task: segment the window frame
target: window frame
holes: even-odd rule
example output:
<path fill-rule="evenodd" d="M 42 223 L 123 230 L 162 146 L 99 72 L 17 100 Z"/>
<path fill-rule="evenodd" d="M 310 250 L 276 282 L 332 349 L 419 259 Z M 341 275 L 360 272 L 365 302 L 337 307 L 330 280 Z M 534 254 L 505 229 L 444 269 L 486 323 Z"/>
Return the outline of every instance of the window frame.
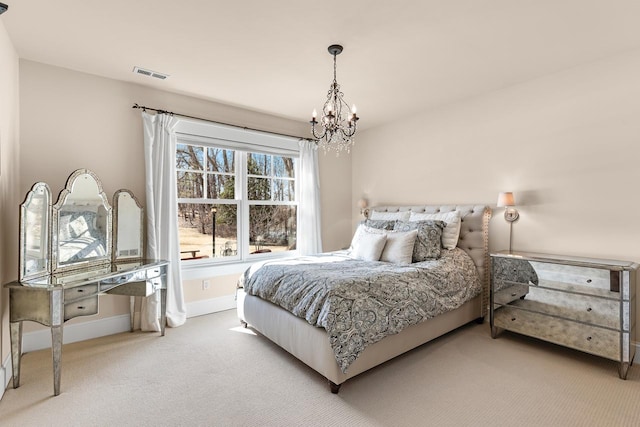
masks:
<path fill-rule="evenodd" d="M 249 210 L 251 205 L 262 204 L 296 206 L 296 222 L 299 223 L 299 189 L 298 180 L 300 176 L 299 165 L 300 152 L 299 139 L 271 133 L 245 129 L 214 123 L 186 120 L 180 120 L 176 126 L 176 142 L 175 153 L 179 144 L 186 144 L 204 147 L 205 151 L 209 147 L 234 150 L 235 172 L 235 199 L 207 199 L 208 194 L 203 192 L 204 197 L 196 199 L 179 198 L 176 191 L 176 203 L 199 203 L 212 205 L 235 204 L 237 208 L 238 249 L 236 255 L 225 257 L 180 261 L 181 268 L 203 268 L 222 265 L 247 264 L 266 258 L 284 258 L 298 255 L 297 249 L 288 251 L 255 254 L 251 254 L 249 238 Z M 295 159 L 294 172 L 294 201 L 288 202 L 269 200 L 260 201 L 249 200 L 247 192 L 248 173 L 247 164 L 248 153 L 265 154 L 275 156 L 291 157 Z M 206 181 L 208 171 L 205 163 L 203 173 Z M 269 179 L 274 179 L 273 172 Z"/>

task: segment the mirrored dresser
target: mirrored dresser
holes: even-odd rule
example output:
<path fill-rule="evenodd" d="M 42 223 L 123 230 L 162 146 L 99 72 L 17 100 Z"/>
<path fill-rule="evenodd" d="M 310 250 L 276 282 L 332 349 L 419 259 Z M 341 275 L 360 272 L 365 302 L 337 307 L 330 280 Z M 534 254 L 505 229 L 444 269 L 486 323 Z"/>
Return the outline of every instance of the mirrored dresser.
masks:
<path fill-rule="evenodd" d="M 633 262 L 519 252 L 491 254 L 490 324 L 492 337 L 496 338 L 503 329 L 530 336 L 606 358 L 619 362 L 619 377 L 626 380 L 628 370 L 634 358 L 636 347 L 636 283 L 638 264 Z"/>
<path fill-rule="evenodd" d="M 64 322 L 75 317 L 93 315 L 99 313 L 99 296 L 107 294 L 130 296 L 131 331 L 134 326 L 134 297 L 145 297 L 157 294 L 160 301 L 160 334 L 164 336 L 166 319 L 167 261 L 144 259 L 143 209 L 129 190 L 118 190 L 114 195 L 112 208 L 97 176 L 88 169 L 78 169 L 71 174 L 56 203 L 52 204 L 49 186 L 41 182 L 34 184 L 20 207 L 20 233 L 19 280 L 4 285 L 9 291 L 10 326 L 13 379 L 14 388 L 19 387 L 23 321 L 34 321 L 51 328 L 54 384 L 54 395 L 60 394 L 61 363 Z"/>

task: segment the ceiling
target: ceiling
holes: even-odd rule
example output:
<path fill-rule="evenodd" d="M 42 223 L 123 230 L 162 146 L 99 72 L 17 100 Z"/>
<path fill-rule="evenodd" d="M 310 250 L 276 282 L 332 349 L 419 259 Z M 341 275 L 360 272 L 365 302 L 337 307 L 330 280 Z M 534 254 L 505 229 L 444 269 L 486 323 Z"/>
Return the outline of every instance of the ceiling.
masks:
<path fill-rule="evenodd" d="M 321 108 L 333 77 L 332 57 L 326 49 L 330 44 L 341 43 L 345 50 L 337 58 L 337 79 L 348 102 L 357 104 L 361 127 L 377 126 L 414 113 L 512 86 L 541 76 L 640 48 L 640 0 L 327 0 L 319 1 L 289 0 L 109 0 L 3 0 L 10 8 L 0 19 L 21 58 L 251 109 L 307 122 L 314 108 Z M 134 65 L 170 75 L 165 81 L 133 74 Z"/>

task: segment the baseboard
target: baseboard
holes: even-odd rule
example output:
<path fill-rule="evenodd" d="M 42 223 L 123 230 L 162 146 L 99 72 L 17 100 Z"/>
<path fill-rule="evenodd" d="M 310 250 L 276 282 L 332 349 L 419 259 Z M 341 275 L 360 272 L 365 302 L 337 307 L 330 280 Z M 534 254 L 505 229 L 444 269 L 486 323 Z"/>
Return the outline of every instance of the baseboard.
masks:
<path fill-rule="evenodd" d="M 119 333 L 130 331 L 130 316 L 127 314 L 74 324 L 64 325 L 63 340 L 63 344 L 66 344 Z M 51 347 L 51 332 L 49 328 L 27 333 L 23 333 L 23 345 L 22 352 L 25 353 Z"/>
<path fill-rule="evenodd" d="M 130 329 L 130 315 L 120 315 L 101 319 L 74 324 L 64 326 L 63 339 L 63 344 L 71 343 L 129 331 Z M 236 306 L 235 295 L 230 295 L 211 299 L 187 303 L 187 318 L 203 315 L 235 308 Z M 39 350 L 51 347 L 51 333 L 49 328 L 23 334 L 23 353 Z M 5 376 L 11 377 L 11 374 L 4 373 Z M 10 356 L 7 363 L 10 363 Z M 10 369 L 5 372 L 11 372 Z"/>
<path fill-rule="evenodd" d="M 210 299 L 192 302 L 187 304 L 187 318 L 223 311 L 236 308 L 236 302 L 235 295 L 229 295 Z"/>
<path fill-rule="evenodd" d="M 8 386 L 8 385 L 12 378 L 12 372 L 11 353 L 9 353 L 7 357 L 3 362 L 0 368 L 0 378 L 2 381 L 3 386 L 1 391 L 0 389 L 0 399 L 2 399 L 4 393 Z"/>

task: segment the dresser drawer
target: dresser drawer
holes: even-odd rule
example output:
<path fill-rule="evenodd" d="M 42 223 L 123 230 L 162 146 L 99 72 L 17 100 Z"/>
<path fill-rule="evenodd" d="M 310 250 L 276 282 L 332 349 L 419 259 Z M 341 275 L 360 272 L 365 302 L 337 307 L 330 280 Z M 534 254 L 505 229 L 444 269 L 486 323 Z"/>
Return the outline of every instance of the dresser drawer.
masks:
<path fill-rule="evenodd" d="M 588 296 L 571 294 L 560 292 L 541 289 L 531 286 L 528 293 L 523 299 L 513 301 L 510 305 L 538 313 L 549 315 L 602 327 L 620 330 L 620 305 L 619 301 Z"/>
<path fill-rule="evenodd" d="M 98 295 L 95 296 L 78 300 L 65 304 L 64 309 L 64 321 L 71 319 L 75 317 L 82 316 L 93 315 L 98 313 Z"/>
<path fill-rule="evenodd" d="M 614 360 L 620 360 L 620 332 L 618 331 L 585 324 L 528 311 L 511 306 L 507 306 L 494 310 L 494 326 L 545 340 L 550 342 Z"/>
<path fill-rule="evenodd" d="M 64 298 L 65 304 L 69 302 L 74 300 L 86 298 L 98 294 L 98 284 L 96 283 L 86 285 L 73 287 L 64 289 Z"/>

